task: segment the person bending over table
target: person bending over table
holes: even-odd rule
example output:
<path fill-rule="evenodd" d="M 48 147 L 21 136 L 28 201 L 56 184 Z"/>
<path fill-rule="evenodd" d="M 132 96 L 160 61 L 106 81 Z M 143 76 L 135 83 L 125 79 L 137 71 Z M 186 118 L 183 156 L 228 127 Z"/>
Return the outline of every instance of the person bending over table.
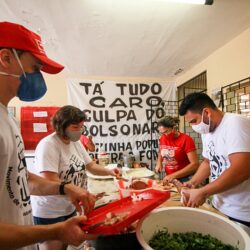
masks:
<path fill-rule="evenodd" d="M 190 176 L 195 173 L 199 165 L 198 158 L 196 152 L 196 148 L 193 139 L 189 136 L 179 131 L 178 128 L 179 119 L 169 116 L 167 116 L 158 121 L 158 129 L 161 136 L 159 142 L 160 146 L 157 163 L 155 169 L 156 172 L 161 172 L 163 167 L 165 168 L 166 176 L 163 180 L 163 184 L 166 184 L 174 179 L 178 179 L 183 182 L 189 180 Z"/>
<path fill-rule="evenodd" d="M 180 115 L 184 115 L 187 122 L 189 122 L 194 130 L 202 135 L 203 152 L 202 153 L 204 159 L 196 173 L 190 181 L 185 184 L 190 187 L 196 187 L 207 178 L 210 177 L 211 182 L 203 187 L 194 189 L 182 190 L 185 197 L 185 206 L 197 207 L 203 204 L 208 196 L 212 196 L 212 203 L 214 207 L 234 221 L 237 221 L 250 227 L 250 135 L 250 119 L 241 115 L 229 113 L 224 113 L 218 109 L 212 99 L 204 93 L 193 93 L 185 97 L 180 107 L 179 111 Z"/>

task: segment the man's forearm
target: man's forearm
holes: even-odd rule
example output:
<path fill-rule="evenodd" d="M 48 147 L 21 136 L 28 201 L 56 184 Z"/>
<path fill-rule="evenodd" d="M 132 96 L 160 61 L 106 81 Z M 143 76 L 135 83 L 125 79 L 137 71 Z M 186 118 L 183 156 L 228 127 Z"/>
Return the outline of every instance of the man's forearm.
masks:
<path fill-rule="evenodd" d="M 29 189 L 31 194 L 34 195 L 58 195 L 59 193 L 59 188 L 60 182 L 52 181 L 46 179 L 36 175 L 29 172 L 28 181 Z"/>
<path fill-rule="evenodd" d="M 191 183 L 192 181 L 192 184 L 196 186 L 203 182 L 206 179 L 210 176 L 210 168 L 208 160 L 205 159 L 200 165 L 197 171 L 190 181 Z"/>
<path fill-rule="evenodd" d="M 25 246 L 34 244 L 41 241 L 48 240 L 53 240 L 57 239 L 57 231 L 60 230 L 56 228 L 58 227 L 56 224 L 43 226 L 21 226 L 17 225 L 0 223 L 0 249 L 12 249 L 19 248 Z"/>

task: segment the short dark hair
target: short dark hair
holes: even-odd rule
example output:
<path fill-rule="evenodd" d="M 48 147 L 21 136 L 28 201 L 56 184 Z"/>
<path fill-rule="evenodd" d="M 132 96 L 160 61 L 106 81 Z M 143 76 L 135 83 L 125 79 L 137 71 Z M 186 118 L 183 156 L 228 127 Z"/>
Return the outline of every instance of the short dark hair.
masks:
<path fill-rule="evenodd" d="M 186 114 L 188 110 L 189 111 L 195 112 L 197 113 L 202 114 L 203 109 L 207 107 L 214 109 L 218 109 L 213 101 L 207 94 L 199 92 L 200 93 L 192 93 L 187 95 L 182 102 L 179 108 L 179 114 L 182 116 Z"/>
<path fill-rule="evenodd" d="M 177 117 L 166 116 L 162 118 L 157 122 L 158 127 L 161 126 L 168 128 L 178 127 L 179 122 L 179 118 Z"/>
<path fill-rule="evenodd" d="M 87 117 L 85 113 L 78 108 L 70 105 L 66 105 L 59 109 L 55 114 L 52 119 L 52 124 L 55 130 L 58 135 L 65 136 L 65 129 L 71 124 L 78 124 L 83 121 L 86 121 Z"/>

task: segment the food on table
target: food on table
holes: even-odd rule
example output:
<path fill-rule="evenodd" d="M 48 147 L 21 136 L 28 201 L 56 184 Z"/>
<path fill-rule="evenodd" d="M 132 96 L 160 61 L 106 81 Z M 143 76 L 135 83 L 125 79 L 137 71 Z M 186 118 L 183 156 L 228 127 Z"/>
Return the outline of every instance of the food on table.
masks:
<path fill-rule="evenodd" d="M 106 214 L 106 217 L 104 223 L 106 225 L 113 225 L 117 223 L 122 221 L 123 220 L 128 217 L 129 213 L 129 212 L 122 213 L 118 214 L 112 213 L 114 212 L 110 212 Z"/>
<path fill-rule="evenodd" d="M 148 188 L 149 186 L 145 181 L 138 179 L 133 179 L 130 185 L 129 184 L 129 188 L 136 190 L 140 190 Z"/>
<path fill-rule="evenodd" d="M 180 194 L 182 192 L 180 191 L 184 188 L 186 188 L 183 184 L 183 183 L 176 179 L 174 179 L 169 183 L 172 183 L 177 189 Z"/>
<path fill-rule="evenodd" d="M 162 180 L 158 180 L 156 183 L 156 184 L 154 188 L 155 189 L 162 191 L 168 191 L 174 188 L 176 187 L 171 183 L 166 184 L 168 185 L 163 184 L 163 181 Z"/>
<path fill-rule="evenodd" d="M 144 191 L 154 189 L 155 184 L 156 186 L 156 181 L 148 178 L 129 178 L 129 180 L 127 181 L 118 180 L 116 183 L 121 198 L 129 197 L 130 196 L 134 193 L 136 194 L 141 193 Z"/>
<path fill-rule="evenodd" d="M 135 202 L 143 200 L 143 197 L 139 196 L 141 195 L 136 195 L 134 192 L 131 196 L 133 202 Z"/>
<path fill-rule="evenodd" d="M 129 226 L 124 228 L 121 233 L 126 234 L 126 233 L 135 232 L 137 225 L 138 221 L 136 221 L 130 225 Z"/>
<path fill-rule="evenodd" d="M 179 233 L 174 233 L 171 235 L 169 234 L 167 229 L 163 230 L 161 230 L 155 233 L 151 239 L 150 238 L 149 245 L 155 250 L 187 250 L 191 249 L 202 250 L 238 250 L 238 248 L 227 244 L 222 243 L 221 241 L 209 235 L 203 235 L 200 233 L 195 232 Z"/>
<path fill-rule="evenodd" d="M 122 221 L 128 217 L 129 213 L 129 212 L 122 213 L 118 214 L 116 214 L 112 212 L 108 212 L 106 215 L 106 219 L 105 217 L 104 221 L 99 222 L 95 224 L 90 225 L 88 228 L 89 230 L 93 230 L 100 226 L 104 225 L 109 226 L 111 226 L 117 223 Z"/>

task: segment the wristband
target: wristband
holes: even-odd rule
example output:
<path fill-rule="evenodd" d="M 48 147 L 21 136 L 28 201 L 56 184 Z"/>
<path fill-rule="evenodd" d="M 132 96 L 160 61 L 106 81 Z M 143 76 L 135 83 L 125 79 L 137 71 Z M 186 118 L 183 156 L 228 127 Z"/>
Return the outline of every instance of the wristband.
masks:
<path fill-rule="evenodd" d="M 67 183 L 61 183 L 59 187 L 59 194 L 61 195 L 65 195 L 65 191 L 64 188 Z"/>

